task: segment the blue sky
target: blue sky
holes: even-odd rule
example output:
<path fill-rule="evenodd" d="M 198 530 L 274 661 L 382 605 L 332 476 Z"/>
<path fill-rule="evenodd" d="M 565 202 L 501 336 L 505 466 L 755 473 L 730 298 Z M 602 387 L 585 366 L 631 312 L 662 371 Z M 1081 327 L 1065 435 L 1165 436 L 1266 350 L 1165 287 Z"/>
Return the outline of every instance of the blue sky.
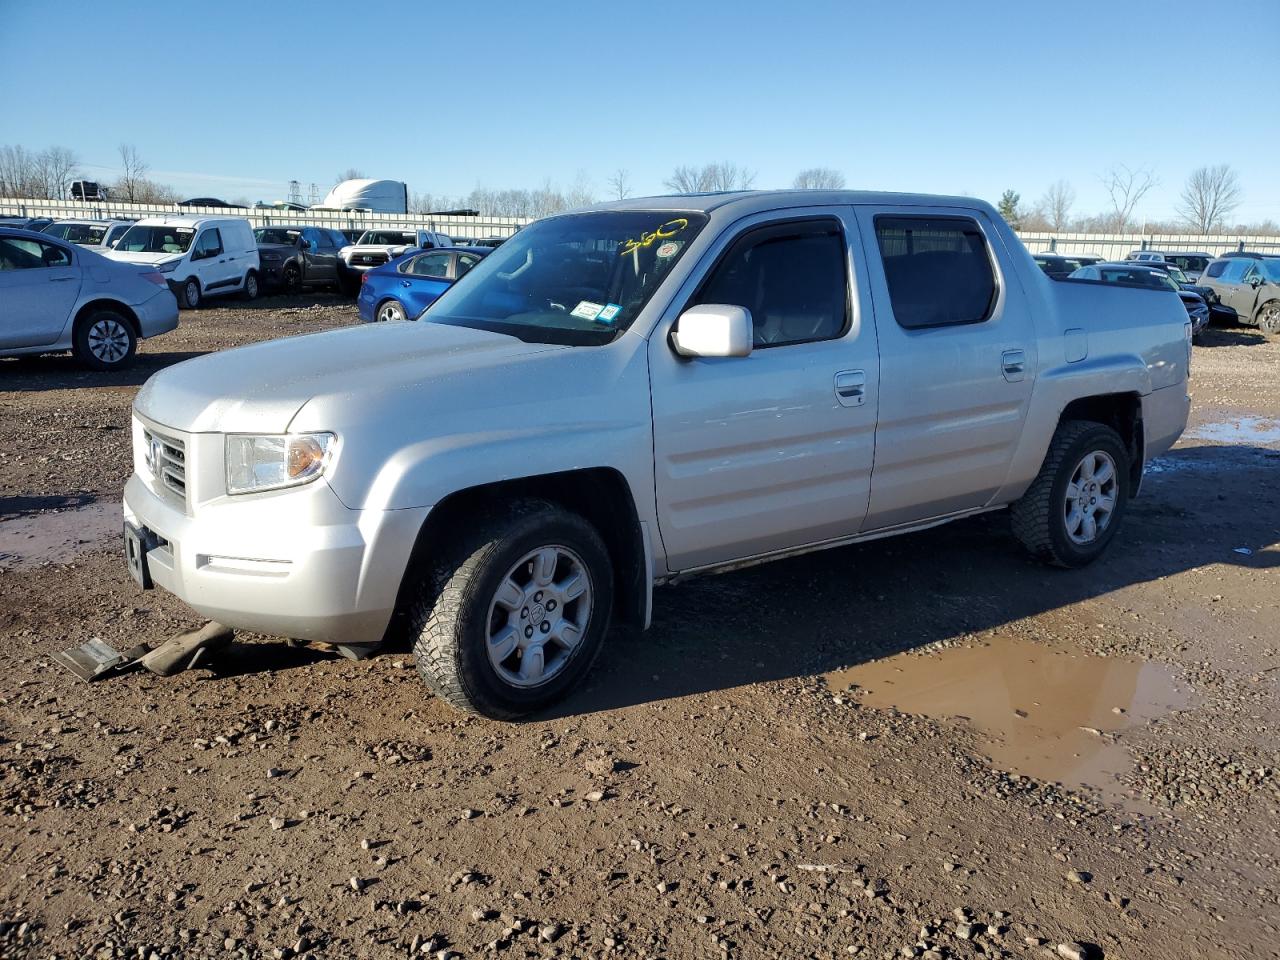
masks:
<path fill-rule="evenodd" d="M 1076 213 L 1097 212 L 1107 204 L 1099 176 L 1114 163 L 1152 167 L 1161 183 L 1138 209 L 1138 216 L 1169 218 L 1187 174 L 1202 164 L 1230 163 L 1240 176 L 1245 198 L 1236 220 L 1280 219 L 1280 132 L 1274 100 L 1280 12 L 1275 0 L 1232 2 L 1230 22 L 1212 25 L 1212 6 L 1195 3 L 894 2 L 572 2 L 350 3 L 223 0 L 213 3 L 0 0 L 0 143 L 69 146 L 104 181 L 115 173 L 121 141 L 136 145 L 158 179 L 189 195 L 278 199 L 292 179 L 329 186 L 338 172 L 353 165 L 373 176 L 407 180 L 414 191 L 461 195 L 474 187 L 566 186 L 583 170 L 603 196 L 609 175 L 625 167 L 638 194 L 655 193 L 676 164 L 731 160 L 757 172 L 756 187 L 787 186 L 802 167 L 821 165 L 842 170 L 850 187 L 969 194 L 993 200 L 1008 186 L 1032 201 L 1060 177 L 1077 190 Z M 1229 43 L 1230 54 L 1214 55 L 1214 42 Z M 1234 90 L 1231 107 L 1213 95 Z"/>

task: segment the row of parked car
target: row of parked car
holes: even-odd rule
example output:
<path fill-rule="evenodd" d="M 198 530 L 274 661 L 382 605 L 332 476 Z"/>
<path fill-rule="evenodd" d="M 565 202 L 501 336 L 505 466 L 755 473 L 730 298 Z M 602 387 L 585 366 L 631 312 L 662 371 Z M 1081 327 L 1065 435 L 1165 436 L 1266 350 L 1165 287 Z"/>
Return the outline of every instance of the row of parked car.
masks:
<path fill-rule="evenodd" d="M 251 228 L 247 220 L 237 217 L 167 216 L 141 219 L 0 220 L 0 225 L 35 230 L 105 254 L 111 258 L 154 266 L 166 277 L 182 307 L 196 309 L 205 298 L 234 293 L 253 299 L 262 289 L 282 289 L 291 293 L 305 286 L 331 285 L 352 296 L 359 291 L 363 274 L 414 251 L 456 246 L 495 247 L 505 239 L 495 237 L 456 241 L 441 232 L 416 229 L 341 229 L 301 224 Z"/>
<path fill-rule="evenodd" d="M 1053 279 L 1087 280 L 1150 287 L 1162 287 L 1178 293 L 1187 311 L 1196 341 L 1215 315 L 1224 320 L 1258 327 L 1265 333 L 1280 334 L 1280 257 L 1247 251 L 1237 251 L 1218 256 L 1201 252 L 1170 252 L 1140 250 L 1130 252 L 1124 261 L 1107 261 L 1099 256 L 1047 253 L 1035 253 L 1033 257 L 1042 270 Z"/>
<path fill-rule="evenodd" d="M 0 326 L 0 356 L 70 350 L 87 366 L 102 370 L 125 366 L 133 358 L 138 340 L 175 329 L 179 307 L 196 308 L 208 297 L 233 294 L 252 300 L 268 287 L 297 289 L 306 284 L 329 284 L 360 295 L 360 315 L 366 321 L 416 319 L 439 294 L 502 241 L 498 237 L 463 243 L 431 230 L 366 230 L 352 236 L 335 229 L 306 225 L 253 227 L 240 217 L 167 216 L 129 221 L 66 220 L 42 224 L 0 222 L 0 299 L 5 307 L 5 323 Z"/>

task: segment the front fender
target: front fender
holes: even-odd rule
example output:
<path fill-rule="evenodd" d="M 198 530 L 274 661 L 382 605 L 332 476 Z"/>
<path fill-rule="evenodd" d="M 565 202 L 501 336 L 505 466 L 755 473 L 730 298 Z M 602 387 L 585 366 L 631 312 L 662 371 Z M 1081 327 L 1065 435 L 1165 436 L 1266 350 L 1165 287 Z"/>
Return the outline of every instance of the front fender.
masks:
<path fill-rule="evenodd" d="M 643 495 L 630 480 L 637 475 L 634 451 L 649 449 L 650 440 L 647 425 L 619 421 L 610 423 L 593 422 L 589 431 L 581 424 L 560 424 L 533 430 L 500 430 L 435 437 L 411 444 L 395 452 L 378 471 L 369 487 L 363 506 L 373 509 L 398 509 L 437 504 L 450 495 L 477 486 L 575 470 L 602 467 L 617 469 L 628 481 L 638 504 Z"/>

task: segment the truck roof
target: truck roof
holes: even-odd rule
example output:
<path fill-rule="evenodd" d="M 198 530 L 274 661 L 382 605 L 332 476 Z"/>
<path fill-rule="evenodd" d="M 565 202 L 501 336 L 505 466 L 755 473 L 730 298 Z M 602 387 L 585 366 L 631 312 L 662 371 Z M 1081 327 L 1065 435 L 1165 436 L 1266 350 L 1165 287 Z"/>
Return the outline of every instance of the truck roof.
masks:
<path fill-rule="evenodd" d="M 584 210 L 672 210 L 709 212 L 730 206 L 742 214 L 794 207 L 838 205 L 953 206 L 968 209 L 980 209 L 994 216 L 999 216 L 990 204 L 977 198 L 893 192 L 844 190 L 785 189 L 781 190 L 755 190 L 676 194 L 634 198 L 595 204 Z"/>

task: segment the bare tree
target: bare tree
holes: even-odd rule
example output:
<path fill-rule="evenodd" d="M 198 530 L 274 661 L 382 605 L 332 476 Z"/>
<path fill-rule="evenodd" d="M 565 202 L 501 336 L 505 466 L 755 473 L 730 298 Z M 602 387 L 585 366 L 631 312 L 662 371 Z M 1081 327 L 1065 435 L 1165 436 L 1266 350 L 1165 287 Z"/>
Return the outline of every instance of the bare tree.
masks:
<path fill-rule="evenodd" d="M 122 175 L 116 180 L 115 189 L 121 194 L 123 199 L 133 202 L 139 200 L 140 187 L 146 182 L 146 175 L 150 166 L 143 161 L 134 145 L 122 143 L 119 147 L 122 167 Z"/>
<path fill-rule="evenodd" d="M 687 165 L 678 166 L 664 183 L 670 189 L 678 193 L 693 193 L 717 190 L 729 191 L 749 189 L 755 178 L 755 173 L 730 162 L 723 161 L 698 167 Z"/>
<path fill-rule="evenodd" d="M 575 178 L 564 198 L 566 208 L 575 208 L 587 206 L 596 202 L 594 186 L 589 176 L 585 170 L 580 169 L 576 172 Z"/>
<path fill-rule="evenodd" d="M 366 179 L 366 174 L 358 168 L 350 167 L 340 172 L 335 182 L 335 184 L 354 179 Z"/>
<path fill-rule="evenodd" d="M 755 179 L 755 173 L 730 162 L 722 162 L 710 164 L 708 178 L 710 182 L 710 189 L 726 191 L 750 189 Z"/>
<path fill-rule="evenodd" d="M 702 178 L 706 168 L 698 168 L 688 165 L 682 165 L 675 168 L 672 174 L 663 184 L 676 193 L 693 193 L 705 191 L 708 187 Z"/>
<path fill-rule="evenodd" d="M 1050 185 L 1035 211 L 1043 216 L 1052 230 L 1062 232 L 1069 228 L 1070 214 L 1076 198 L 1075 190 L 1068 181 L 1061 179 Z"/>
<path fill-rule="evenodd" d="M 1242 193 L 1236 173 L 1226 164 L 1198 167 L 1189 177 L 1183 189 L 1177 211 L 1199 234 L 1207 235 L 1229 217 L 1241 203 Z"/>
<path fill-rule="evenodd" d="M 1115 231 L 1122 233 L 1128 229 L 1135 209 L 1144 196 L 1159 183 L 1153 171 L 1143 167 L 1132 169 L 1123 163 L 1110 168 L 1102 179 L 1111 201 L 1113 210 L 1112 227 Z"/>
<path fill-rule="evenodd" d="M 20 145 L 5 145 L 0 148 L 0 196 L 11 197 L 31 197 L 36 190 L 35 186 L 36 156 Z"/>
<path fill-rule="evenodd" d="M 844 175 L 838 171 L 831 168 L 821 167 L 814 167 L 803 170 L 797 174 L 793 182 L 793 187 L 797 189 L 843 189 L 846 184 Z"/>
<path fill-rule="evenodd" d="M 619 200 L 629 198 L 632 194 L 632 189 L 629 177 L 629 171 L 625 169 L 619 168 L 607 181 L 611 194 L 614 198 Z"/>
<path fill-rule="evenodd" d="M 64 147 L 50 147 L 36 155 L 35 176 L 35 185 L 38 191 L 38 196 L 48 199 L 64 199 L 70 181 L 79 177 L 79 163 L 73 152 Z"/>

